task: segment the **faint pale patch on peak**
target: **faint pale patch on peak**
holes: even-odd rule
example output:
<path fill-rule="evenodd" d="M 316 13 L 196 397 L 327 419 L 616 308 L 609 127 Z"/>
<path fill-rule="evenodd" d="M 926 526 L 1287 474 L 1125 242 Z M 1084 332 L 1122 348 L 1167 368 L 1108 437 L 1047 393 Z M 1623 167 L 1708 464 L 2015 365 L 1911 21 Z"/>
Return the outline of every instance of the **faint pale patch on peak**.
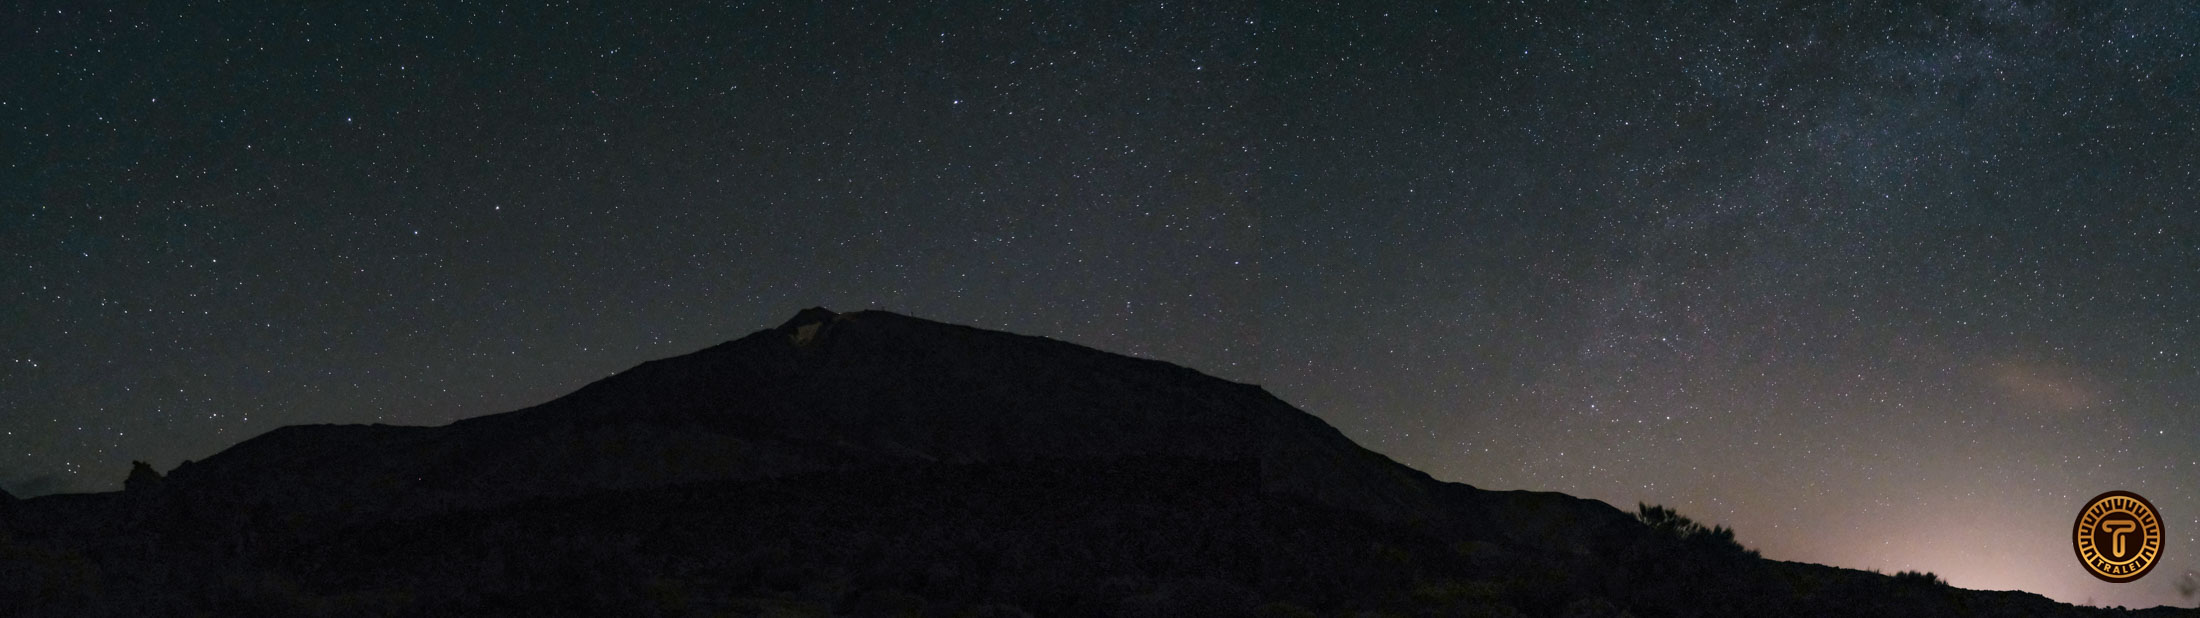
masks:
<path fill-rule="evenodd" d="M 841 317 L 833 311 L 820 307 L 812 307 L 801 311 L 779 327 L 779 331 L 786 334 L 796 346 L 806 346 L 817 338 L 826 323 Z"/>
<path fill-rule="evenodd" d="M 806 347 L 823 337 L 837 323 L 852 320 L 854 314 L 837 313 L 822 307 L 813 307 L 802 311 L 779 327 L 779 332 L 785 333 L 797 347 Z"/>

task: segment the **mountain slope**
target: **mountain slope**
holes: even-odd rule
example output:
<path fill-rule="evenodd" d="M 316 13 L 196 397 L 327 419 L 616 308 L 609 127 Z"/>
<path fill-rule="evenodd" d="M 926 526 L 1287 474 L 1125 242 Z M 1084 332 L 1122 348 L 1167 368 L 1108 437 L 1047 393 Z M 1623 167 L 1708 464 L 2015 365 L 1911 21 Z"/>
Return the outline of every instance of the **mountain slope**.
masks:
<path fill-rule="evenodd" d="M 576 613 L 691 615 L 1188 615 L 1390 612 L 1682 615 L 1975 613 L 2061 615 L 2078 611 L 2032 595 L 1919 588 L 1854 571 L 1770 562 L 1662 538 L 1612 506 L 1550 492 L 1489 492 L 1435 479 L 1354 444 L 1332 427 L 1260 390 L 1157 361 L 1119 356 L 1056 341 L 951 325 L 877 311 L 842 314 L 810 308 L 781 326 L 677 358 L 648 362 L 540 406 L 433 427 L 309 426 L 280 428 L 162 477 L 142 469 L 123 493 L 33 498 L 6 512 L 0 554 L 19 611 L 54 615 Z"/>
<path fill-rule="evenodd" d="M 215 511 L 259 506 L 318 520 L 351 523 L 497 505 L 520 499 L 703 481 L 769 478 L 818 471 L 917 464 L 1164 456 L 1259 463 L 1262 487 L 1397 522 L 1451 517 L 1465 486 L 1444 484 L 1356 445 L 1326 424 L 1253 386 L 1219 380 L 1170 364 L 1115 355 L 1045 339 L 943 324 L 877 311 L 838 315 L 812 308 L 779 327 L 681 357 L 648 362 L 541 406 L 434 427 L 302 426 L 279 428 L 199 463 L 181 465 L 163 484 Z M 1515 500 L 1546 502 L 1584 524 L 1626 525 L 1627 515 L 1596 502 L 1545 493 Z"/>

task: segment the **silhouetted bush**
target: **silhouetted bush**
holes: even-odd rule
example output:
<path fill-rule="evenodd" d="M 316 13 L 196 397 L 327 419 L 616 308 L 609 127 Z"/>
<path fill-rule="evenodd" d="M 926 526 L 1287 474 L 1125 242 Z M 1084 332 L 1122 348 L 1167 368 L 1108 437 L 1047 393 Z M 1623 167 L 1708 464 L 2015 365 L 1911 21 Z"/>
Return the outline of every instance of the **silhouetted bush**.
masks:
<path fill-rule="evenodd" d="M 1755 558 L 1761 556 L 1757 551 L 1747 549 L 1736 541 L 1733 529 L 1718 525 L 1707 528 L 1672 509 L 1657 505 L 1649 505 L 1638 502 L 1637 518 L 1657 533 L 1693 546 L 1703 547 Z"/>
<path fill-rule="evenodd" d="M 1894 575 L 1895 581 L 1900 584 L 1919 584 L 1935 586 L 1943 586 L 1948 584 L 1939 578 L 1934 573 L 1917 571 L 1901 571 Z"/>

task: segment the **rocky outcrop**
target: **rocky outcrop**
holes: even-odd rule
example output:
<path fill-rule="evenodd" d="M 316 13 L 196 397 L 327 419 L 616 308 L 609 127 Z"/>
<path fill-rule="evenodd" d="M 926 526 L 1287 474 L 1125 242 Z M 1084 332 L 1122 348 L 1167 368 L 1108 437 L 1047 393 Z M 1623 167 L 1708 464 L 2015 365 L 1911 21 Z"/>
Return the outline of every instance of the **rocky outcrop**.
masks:
<path fill-rule="evenodd" d="M 124 483 L 125 492 L 134 494 L 152 492 L 157 490 L 164 479 L 162 475 L 151 467 L 148 463 L 141 461 L 133 461 L 131 470 Z"/>

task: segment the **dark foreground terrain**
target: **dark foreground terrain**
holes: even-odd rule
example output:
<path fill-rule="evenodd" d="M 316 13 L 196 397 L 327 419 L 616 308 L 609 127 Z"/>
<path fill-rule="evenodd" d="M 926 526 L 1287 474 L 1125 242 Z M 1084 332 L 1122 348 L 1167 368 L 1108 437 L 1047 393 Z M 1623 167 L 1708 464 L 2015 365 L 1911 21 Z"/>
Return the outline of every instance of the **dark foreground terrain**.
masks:
<path fill-rule="evenodd" d="M 1604 503 L 1555 493 L 1487 491 L 1437 480 L 1370 451 L 1254 386 L 1231 383 L 1166 363 L 1123 357 L 1050 340 L 948 325 L 882 312 L 839 314 L 813 308 L 784 325 L 685 356 L 647 363 L 540 406 L 436 427 L 286 426 L 163 476 L 140 467 L 122 492 L 15 500 L 0 493 L 0 614 L 45 616 L 580 615 L 659 616 L 2039 616 L 2182 615 L 2170 607 L 2137 612 L 2071 607 L 2029 593 L 1958 590 L 1931 580 L 1761 559 L 1725 539 L 1655 529 Z"/>

